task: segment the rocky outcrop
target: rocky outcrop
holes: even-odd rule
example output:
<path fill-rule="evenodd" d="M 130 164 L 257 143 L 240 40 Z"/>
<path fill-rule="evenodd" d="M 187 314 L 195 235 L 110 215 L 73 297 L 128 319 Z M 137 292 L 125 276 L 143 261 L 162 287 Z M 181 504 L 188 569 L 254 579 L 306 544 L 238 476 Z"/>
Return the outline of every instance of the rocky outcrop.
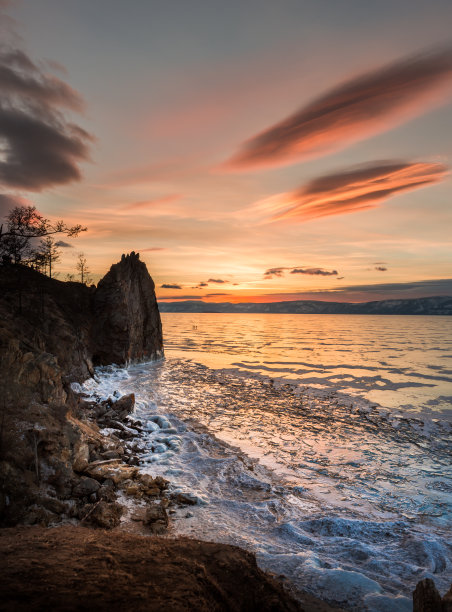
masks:
<path fill-rule="evenodd" d="M 110 270 L 99 283 L 93 299 L 94 324 L 93 335 L 95 345 L 93 359 L 95 364 L 127 363 L 146 360 L 162 356 L 163 352 L 161 326 L 160 318 L 155 295 L 155 287 L 144 263 L 139 260 L 139 254 L 132 253 L 128 255 L 123 255 L 120 262 L 111 266 Z"/>
<path fill-rule="evenodd" d="M 448 593 L 442 598 L 435 585 L 434 581 L 429 578 L 425 578 L 418 583 L 413 593 L 413 612 L 452 612 L 452 585 Z"/>
<path fill-rule="evenodd" d="M 56 514 L 78 513 L 78 500 L 88 504 L 92 495 L 100 502 L 96 491 L 86 492 L 80 475 L 102 444 L 97 426 L 84 423 L 79 401 L 70 390 L 69 382 L 85 380 L 93 374 L 93 363 L 123 363 L 142 359 L 151 360 L 162 356 L 161 324 L 154 291 L 154 284 L 139 256 L 133 253 L 114 266 L 100 284 L 99 289 L 72 282 L 63 283 L 22 266 L 0 266 L 0 524 L 53 522 Z M 117 406 L 121 413 L 128 414 L 133 407 L 134 399 L 130 398 Z M 106 508 L 100 504 L 93 516 L 106 523 Z M 51 502 L 42 505 L 43 492 L 51 495 Z M 54 512 L 58 499 L 64 501 L 59 513 Z M 116 454 L 116 448 L 103 451 Z"/>

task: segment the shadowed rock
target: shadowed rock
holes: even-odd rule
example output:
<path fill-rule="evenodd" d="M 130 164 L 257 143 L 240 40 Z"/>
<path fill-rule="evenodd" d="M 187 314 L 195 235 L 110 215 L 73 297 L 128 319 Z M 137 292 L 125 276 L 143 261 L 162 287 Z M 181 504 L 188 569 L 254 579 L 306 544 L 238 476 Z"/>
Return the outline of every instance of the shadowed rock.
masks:
<path fill-rule="evenodd" d="M 443 612 L 442 599 L 432 579 L 426 578 L 418 582 L 418 583 L 413 594 L 413 612 Z"/>
<path fill-rule="evenodd" d="M 135 361 L 149 360 L 163 355 L 163 350 L 160 318 L 156 300 L 154 283 L 148 272 L 145 264 L 139 260 L 139 255 L 133 252 L 129 255 L 123 255 L 120 262 L 111 266 L 110 270 L 99 283 L 94 296 L 94 328 L 93 335 L 95 344 L 93 360 L 95 364 L 128 363 Z"/>

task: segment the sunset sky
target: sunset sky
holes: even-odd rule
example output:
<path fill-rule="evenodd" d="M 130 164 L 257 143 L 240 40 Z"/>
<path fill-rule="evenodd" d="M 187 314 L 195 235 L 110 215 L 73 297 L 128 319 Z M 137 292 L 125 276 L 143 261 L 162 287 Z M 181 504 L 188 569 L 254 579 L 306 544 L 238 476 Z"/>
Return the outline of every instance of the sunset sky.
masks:
<path fill-rule="evenodd" d="M 45 216 L 86 225 L 89 230 L 76 239 L 65 239 L 59 278 L 75 272 L 76 253 L 84 251 L 96 281 L 125 252 L 138 251 L 154 279 L 158 298 L 221 301 L 274 301 L 300 299 L 351 301 L 452 294 L 452 2 L 448 0 L 309 0 L 128 0 L 0 0 L 0 217 L 14 204 L 32 202 Z"/>

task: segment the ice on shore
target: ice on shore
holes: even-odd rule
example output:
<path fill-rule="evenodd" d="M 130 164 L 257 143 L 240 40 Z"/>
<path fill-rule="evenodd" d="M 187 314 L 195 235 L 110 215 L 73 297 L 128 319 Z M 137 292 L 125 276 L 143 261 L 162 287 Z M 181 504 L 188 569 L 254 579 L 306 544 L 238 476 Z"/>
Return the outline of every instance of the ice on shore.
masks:
<path fill-rule="evenodd" d="M 260 567 L 287 576 L 292 584 L 352 610 L 411 610 L 411 591 L 422 577 L 433 577 L 440 590 L 445 591 L 451 578 L 452 547 L 447 538 L 450 522 L 452 481 L 447 462 L 450 430 L 441 420 L 425 427 L 401 414 L 397 416 L 366 401 L 329 392 L 218 371 L 184 361 L 169 361 L 136 370 L 131 366 L 126 377 L 99 373 L 99 382 L 91 388 L 91 393 L 106 397 L 119 387 L 120 393 L 135 392 L 137 399 L 137 415 L 143 424 L 141 460 L 143 469 L 171 480 L 169 495 L 191 495 L 190 521 L 186 511 L 175 512 L 172 527 L 174 533 L 239 545 L 256 553 Z"/>

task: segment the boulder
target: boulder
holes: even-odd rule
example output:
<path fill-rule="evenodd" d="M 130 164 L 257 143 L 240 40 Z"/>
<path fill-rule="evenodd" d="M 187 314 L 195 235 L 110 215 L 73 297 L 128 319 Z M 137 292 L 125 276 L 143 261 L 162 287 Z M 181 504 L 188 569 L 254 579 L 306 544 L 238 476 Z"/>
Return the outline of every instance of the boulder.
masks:
<path fill-rule="evenodd" d="M 145 517 L 144 524 L 147 525 L 154 534 L 159 534 L 165 532 L 168 526 L 168 516 L 165 508 L 163 504 L 159 503 L 160 504 L 152 504 L 147 508 Z"/>
<path fill-rule="evenodd" d="M 94 464 L 90 464 L 85 471 L 94 479 L 102 481 L 109 478 L 116 486 L 127 480 L 135 478 L 138 473 L 138 468 L 118 463 L 104 462 Z"/>
<path fill-rule="evenodd" d="M 74 450 L 72 467 L 75 472 L 83 472 L 86 467 L 88 466 L 90 457 L 89 448 L 88 444 L 81 439 L 75 444 Z"/>
<path fill-rule="evenodd" d="M 82 476 L 79 481 L 74 487 L 72 492 L 75 497 L 88 497 L 99 490 L 100 486 L 99 482 L 93 478 Z"/>
<path fill-rule="evenodd" d="M 129 414 L 133 412 L 135 404 L 135 395 L 132 393 L 122 397 L 116 401 L 114 405 L 114 409 L 117 413 L 126 412 Z"/>
<path fill-rule="evenodd" d="M 120 522 L 123 510 L 121 506 L 114 502 L 100 501 L 95 506 L 88 518 L 91 523 L 99 527 L 106 529 L 111 529 L 117 526 Z"/>

